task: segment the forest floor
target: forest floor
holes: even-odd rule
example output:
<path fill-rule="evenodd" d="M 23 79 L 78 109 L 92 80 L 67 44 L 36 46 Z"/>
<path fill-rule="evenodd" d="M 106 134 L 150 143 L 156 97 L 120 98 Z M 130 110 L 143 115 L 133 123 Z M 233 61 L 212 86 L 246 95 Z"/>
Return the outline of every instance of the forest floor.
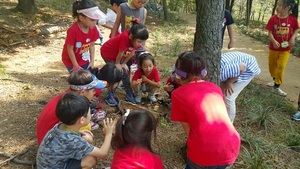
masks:
<path fill-rule="evenodd" d="M 0 67 L 1 72 L 0 77 L 0 105 L 1 109 L 0 114 L 0 168 L 11 169 L 20 168 L 25 169 L 33 168 L 32 166 L 16 164 L 15 162 L 3 163 L 8 157 L 1 156 L 1 152 L 12 156 L 26 151 L 24 154 L 19 156 L 18 159 L 34 162 L 37 149 L 35 130 L 35 126 L 38 115 L 47 102 L 54 96 L 65 91 L 67 87 L 66 77 L 68 77 L 68 73 L 61 62 L 61 52 L 64 42 L 66 34 L 64 30 L 45 36 L 37 35 L 35 27 L 31 28 L 31 34 L 27 32 L 23 34 L 22 28 L 26 27 L 27 21 L 20 21 L 19 25 L 4 25 L 0 26 L 1 35 L 0 62 L 3 67 Z M 155 105 L 159 106 L 158 112 L 162 112 L 166 114 L 165 118 L 160 118 L 161 123 L 158 128 L 157 142 L 153 145 L 155 150 L 162 158 L 166 168 L 184 168 L 184 161 L 180 154 L 181 148 L 185 143 L 186 137 L 181 126 L 177 123 L 172 123 L 168 121 L 169 111 L 166 106 L 159 104 L 152 104 L 146 103 L 140 106 L 145 107 L 153 111 Z M 267 46 L 240 33 L 235 28 L 235 41 L 234 50 L 241 51 L 255 55 L 263 72 L 253 80 L 259 84 L 266 85 L 271 79 L 268 73 L 268 67 L 267 62 L 268 50 Z M 284 83 L 281 88 L 288 93 L 287 98 L 295 105 L 298 97 L 300 83 L 299 79 L 300 67 L 300 59 L 293 56 L 291 56 L 286 70 Z M 161 22 L 149 15 L 147 23 L 150 34 L 155 30 L 156 26 L 160 26 Z M 184 15 L 180 16 L 184 20 L 189 21 L 188 23 L 191 28 L 190 33 L 194 34 L 195 22 L 194 15 Z M 113 152 L 111 150 L 109 155 L 106 159 L 100 160 L 96 168 L 102 168 L 110 165 Z M 103 140 L 102 130 L 97 130 L 93 132 L 96 137 L 95 145 L 100 146 Z M 104 63 L 99 54 L 100 45 L 96 51 L 97 56 L 96 61 L 97 65 L 103 65 Z M 21 36 L 24 40 L 17 44 L 13 44 L 13 41 L 4 41 L 8 39 L 14 40 L 14 36 Z M 108 106 L 104 102 L 103 107 L 109 114 L 113 114 L 117 110 Z M 60 20 L 61 24 L 66 22 L 71 23 L 71 19 L 70 15 L 66 15 Z M 119 89 L 117 93 L 118 98 L 123 99 L 125 93 Z M 103 28 L 102 32 L 105 38 L 108 39 L 109 31 Z M 5 15 L 11 16 L 8 10 L 3 10 L 1 17 Z M 166 93 L 160 88 L 160 93 L 162 97 L 166 97 Z M 154 42 L 152 35 L 146 44 Z M 12 8 L 14 4 L 7 3 L 7 8 Z M 228 41 L 225 36 L 224 47 Z M 228 51 L 225 47 L 222 52 Z M 60 23 L 53 23 L 54 26 Z M 130 105 L 123 104 L 125 107 Z M 17 28 L 13 30 L 10 27 Z M 161 81 L 165 82 L 166 78 Z M 103 95 L 107 92 L 104 90 Z"/>

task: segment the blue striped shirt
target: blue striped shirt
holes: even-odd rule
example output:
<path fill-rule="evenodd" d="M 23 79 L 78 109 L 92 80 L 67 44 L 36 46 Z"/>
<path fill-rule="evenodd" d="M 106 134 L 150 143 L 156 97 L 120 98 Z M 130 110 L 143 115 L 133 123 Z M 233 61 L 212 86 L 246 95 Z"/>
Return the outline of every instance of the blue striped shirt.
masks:
<path fill-rule="evenodd" d="M 230 78 L 234 78 L 238 76 L 237 82 L 245 81 L 248 80 L 254 76 L 258 75 L 261 71 L 257 62 L 256 58 L 252 55 L 241 52 L 226 52 L 228 53 L 223 53 L 221 56 L 220 78 L 221 82 L 225 82 L 226 80 Z M 240 69 L 239 64 L 242 63 L 246 64 L 246 69 L 243 74 L 240 75 Z"/>

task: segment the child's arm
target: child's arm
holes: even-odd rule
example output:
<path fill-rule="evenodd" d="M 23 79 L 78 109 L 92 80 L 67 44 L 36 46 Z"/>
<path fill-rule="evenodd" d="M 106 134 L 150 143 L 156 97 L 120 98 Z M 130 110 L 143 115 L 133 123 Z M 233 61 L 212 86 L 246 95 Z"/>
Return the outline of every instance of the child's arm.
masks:
<path fill-rule="evenodd" d="M 142 23 L 143 24 L 145 25 L 147 15 L 147 11 L 145 7 L 144 9 L 144 17 Z"/>
<path fill-rule="evenodd" d="M 246 68 L 246 64 L 244 63 L 239 63 L 239 67 L 240 71 L 238 75 L 235 77 L 228 78 L 225 82 L 224 80 L 224 85 L 222 85 L 222 87 L 224 94 L 225 95 L 229 94 L 230 96 L 233 92 L 234 94 L 233 85 L 233 84 L 236 80 L 237 82 L 238 77 L 245 72 Z"/>
<path fill-rule="evenodd" d="M 114 120 L 110 118 L 105 118 L 107 119 L 103 120 L 103 131 L 105 135 L 104 141 L 101 147 L 100 148 L 96 147 L 95 146 L 91 153 L 88 154 L 90 155 L 99 158 L 105 158 L 108 154 L 110 147 L 112 136 L 115 129 L 116 121 L 117 119 Z"/>
<path fill-rule="evenodd" d="M 279 48 L 280 46 L 279 42 L 275 40 L 274 35 L 273 37 L 272 31 L 268 31 L 269 40 L 271 41 L 275 49 Z"/>
<path fill-rule="evenodd" d="M 111 38 L 115 37 L 116 34 L 119 28 L 121 21 L 121 7 L 118 7 L 116 12 L 117 14 L 117 15 L 113 28 L 111 32 Z"/>
<path fill-rule="evenodd" d="M 227 29 L 229 37 L 228 49 L 231 49 L 233 46 L 234 41 L 234 37 L 233 24 L 231 24 L 227 26 Z"/>
<path fill-rule="evenodd" d="M 74 46 L 68 45 L 67 46 L 67 51 L 70 59 L 73 65 L 73 69 L 71 69 L 75 71 L 81 69 L 82 69 L 78 64 L 77 60 L 76 59 L 75 54 L 73 50 Z"/>
<path fill-rule="evenodd" d="M 142 82 L 143 82 L 151 86 L 158 88 L 160 88 L 160 82 L 156 82 L 149 79 L 147 77 L 143 75 L 142 78 Z"/>
<path fill-rule="evenodd" d="M 91 42 L 90 49 L 89 47 L 90 57 L 90 63 L 88 67 L 87 66 L 88 70 L 90 68 L 94 68 L 94 64 L 95 52 L 95 42 Z"/>
<path fill-rule="evenodd" d="M 289 45 L 290 45 L 292 49 L 295 44 L 295 40 L 298 34 L 298 29 L 295 29 L 293 32 L 292 36 L 289 41 Z"/>

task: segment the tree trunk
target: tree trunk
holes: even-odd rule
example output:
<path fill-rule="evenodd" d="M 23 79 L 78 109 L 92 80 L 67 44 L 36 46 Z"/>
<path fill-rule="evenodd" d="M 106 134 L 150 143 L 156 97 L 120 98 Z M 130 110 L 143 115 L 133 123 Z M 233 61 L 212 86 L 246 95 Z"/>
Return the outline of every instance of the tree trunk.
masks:
<path fill-rule="evenodd" d="M 20 12 L 27 14 L 33 14 L 37 13 L 37 8 L 35 4 L 34 0 L 18 0 L 18 6 L 17 4 L 16 9 Z"/>
<path fill-rule="evenodd" d="M 249 25 L 250 17 L 252 6 L 252 0 L 247 0 L 246 13 L 246 26 L 248 26 Z"/>
<path fill-rule="evenodd" d="M 278 0 L 275 0 L 275 1 L 272 11 L 272 15 L 276 14 L 275 13 L 276 8 Z"/>
<path fill-rule="evenodd" d="M 230 7 L 229 6 L 229 10 L 232 14 L 233 5 L 234 7 L 234 1 L 236 0 L 231 0 Z"/>
<path fill-rule="evenodd" d="M 167 4 L 166 0 L 162 0 L 163 7 L 164 13 L 164 20 L 167 21 L 168 21 L 168 11 Z"/>
<path fill-rule="evenodd" d="M 206 59 L 206 68 L 208 72 L 207 79 L 212 82 L 219 85 L 220 83 L 219 75 L 220 73 L 220 59 L 221 55 L 222 33 L 222 23 L 224 18 L 225 6 L 225 1 L 221 0 L 205 1 L 207 0 L 196 0 L 197 10 L 196 26 L 196 30 L 194 42 L 194 51 L 201 50 L 206 53 L 207 58 Z"/>
<path fill-rule="evenodd" d="M 225 9 L 229 10 L 231 13 L 230 9 L 230 5 L 231 1 L 230 0 L 226 0 L 225 7 Z"/>

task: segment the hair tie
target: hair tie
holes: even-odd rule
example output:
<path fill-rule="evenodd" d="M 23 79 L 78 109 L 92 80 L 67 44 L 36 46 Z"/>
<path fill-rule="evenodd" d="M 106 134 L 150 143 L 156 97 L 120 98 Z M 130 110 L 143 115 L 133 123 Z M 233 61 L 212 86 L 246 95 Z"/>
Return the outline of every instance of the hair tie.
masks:
<path fill-rule="evenodd" d="M 126 109 L 126 113 L 124 114 L 123 125 L 125 125 L 126 118 L 127 118 L 130 112 L 130 109 Z"/>
<path fill-rule="evenodd" d="M 206 69 L 205 68 L 202 70 L 201 71 L 200 73 L 201 77 L 204 77 L 207 73 Z"/>

